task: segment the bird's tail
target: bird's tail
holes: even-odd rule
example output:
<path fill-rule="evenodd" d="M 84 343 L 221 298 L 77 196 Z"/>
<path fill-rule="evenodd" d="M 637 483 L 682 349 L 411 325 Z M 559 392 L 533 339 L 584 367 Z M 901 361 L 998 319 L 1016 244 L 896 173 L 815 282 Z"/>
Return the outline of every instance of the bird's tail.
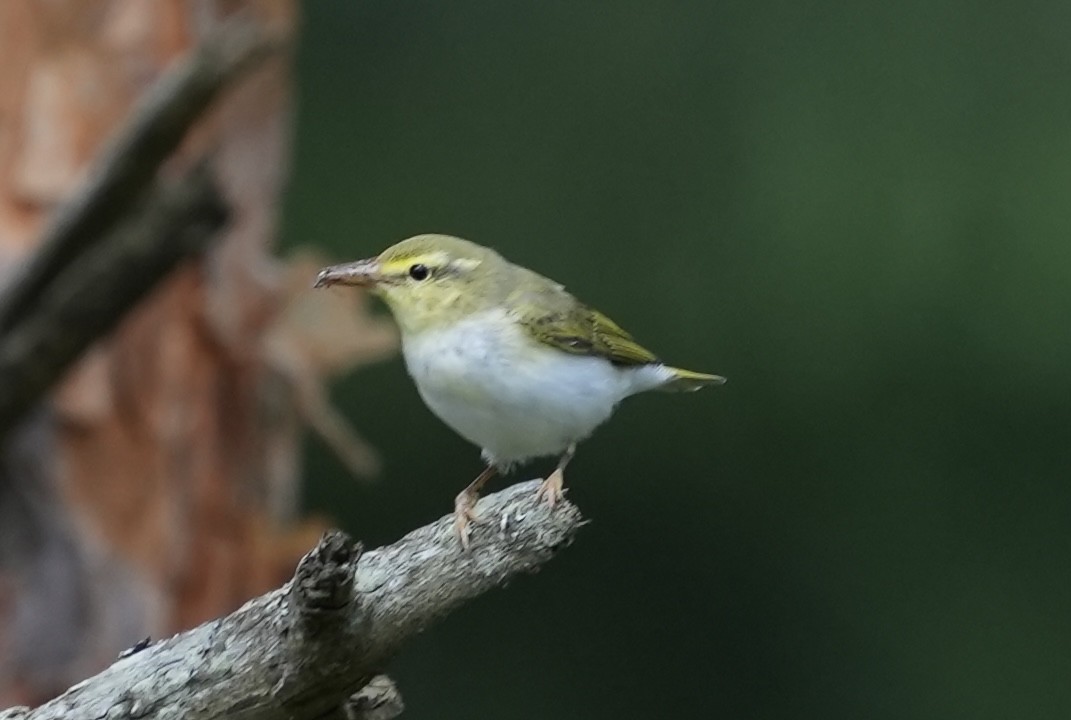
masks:
<path fill-rule="evenodd" d="M 669 379 L 658 388 L 661 390 L 675 392 L 692 392 L 706 386 L 715 386 L 724 384 L 727 379 L 721 376 L 696 372 L 683 369 L 666 366 L 666 369 L 672 373 Z"/>

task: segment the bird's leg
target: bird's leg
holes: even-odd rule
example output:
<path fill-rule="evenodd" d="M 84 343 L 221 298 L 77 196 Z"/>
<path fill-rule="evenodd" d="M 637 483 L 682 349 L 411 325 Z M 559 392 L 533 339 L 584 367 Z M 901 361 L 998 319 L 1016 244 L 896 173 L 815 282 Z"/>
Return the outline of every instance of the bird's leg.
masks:
<path fill-rule="evenodd" d="M 456 496 L 455 502 L 454 521 L 455 530 L 462 546 L 466 551 L 469 547 L 469 536 L 471 532 L 470 523 L 475 522 L 476 518 L 474 508 L 479 496 L 479 492 L 486 483 L 496 475 L 496 468 L 492 465 L 488 465 L 475 480 Z"/>
<path fill-rule="evenodd" d="M 544 498 L 549 507 L 553 508 L 557 502 L 563 498 L 564 470 L 575 454 L 576 445 L 572 443 L 561 457 L 555 470 L 542 483 L 536 493 L 537 500 Z"/>

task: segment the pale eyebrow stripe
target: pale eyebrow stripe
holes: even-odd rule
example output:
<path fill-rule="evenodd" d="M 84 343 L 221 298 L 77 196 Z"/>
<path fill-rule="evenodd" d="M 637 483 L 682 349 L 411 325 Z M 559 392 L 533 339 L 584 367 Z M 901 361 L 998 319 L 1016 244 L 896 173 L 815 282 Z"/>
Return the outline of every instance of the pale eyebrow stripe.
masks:
<path fill-rule="evenodd" d="M 459 258 L 451 259 L 446 253 L 439 251 L 416 254 L 394 258 L 383 265 L 384 270 L 390 272 L 405 273 L 412 264 L 421 263 L 437 268 L 459 271 L 470 270 L 480 265 L 482 261 L 469 258 Z"/>

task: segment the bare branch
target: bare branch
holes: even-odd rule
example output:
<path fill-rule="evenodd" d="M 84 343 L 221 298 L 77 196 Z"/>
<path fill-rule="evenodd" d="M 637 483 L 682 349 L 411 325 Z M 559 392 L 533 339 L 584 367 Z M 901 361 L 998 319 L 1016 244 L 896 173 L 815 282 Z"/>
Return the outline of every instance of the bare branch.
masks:
<path fill-rule="evenodd" d="M 203 250 L 225 221 L 225 208 L 206 172 L 197 171 L 176 182 L 158 187 L 135 211 L 74 264 L 63 269 L 36 298 L 32 312 L 8 332 L 0 336 L 0 438 L 9 431 L 86 347 L 116 324 L 119 318 L 181 260 Z"/>
<path fill-rule="evenodd" d="M 181 61 L 152 87 L 128 121 L 97 158 L 84 188 L 58 211 L 46 231 L 41 245 L 24 265 L 17 269 L 0 294 L 0 334 L 10 330 L 27 315 L 55 277 L 91 246 L 142 199 L 160 165 L 174 151 L 189 129 L 224 87 L 250 68 L 279 49 L 281 42 L 268 36 L 250 20 L 237 17 L 224 23 L 203 42 L 193 54 Z"/>
<path fill-rule="evenodd" d="M 167 186 L 153 182 L 159 168 L 223 88 L 253 66 L 280 49 L 283 41 L 270 36 L 251 19 L 238 16 L 222 24 L 190 55 L 161 77 L 98 157 L 85 186 L 58 210 L 35 253 L 14 271 L 0 291 L 0 438 L 8 431 L 91 342 L 109 330 L 126 311 L 183 258 L 200 251 L 223 222 L 222 201 L 202 170 Z"/>
<path fill-rule="evenodd" d="M 156 718 L 270 720 L 350 717 L 362 720 L 385 720 L 400 713 L 401 701 L 389 680 L 377 675 L 405 641 L 464 602 L 502 584 L 518 574 L 536 570 L 572 540 L 583 522 L 578 509 L 567 501 L 552 509 L 534 498 L 539 482 L 530 480 L 480 500 L 476 509 L 480 519 L 469 552 L 460 549 L 450 515 L 412 532 L 394 544 L 364 553 L 343 533 L 329 533 L 300 564 L 294 579 L 282 588 L 252 600 L 236 612 L 137 652 L 37 709 L 11 716 L 13 720 L 58 720 Z"/>

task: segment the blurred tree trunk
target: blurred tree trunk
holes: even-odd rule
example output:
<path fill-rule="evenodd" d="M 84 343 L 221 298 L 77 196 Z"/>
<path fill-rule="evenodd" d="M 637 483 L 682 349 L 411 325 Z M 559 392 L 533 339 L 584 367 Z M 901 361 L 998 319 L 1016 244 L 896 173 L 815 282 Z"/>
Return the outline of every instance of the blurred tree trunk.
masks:
<path fill-rule="evenodd" d="M 35 704 L 112 661 L 117 652 L 146 636 L 159 637 L 223 614 L 288 578 L 299 555 L 312 545 L 321 527 L 295 521 L 301 419 L 329 426 L 343 436 L 338 443 L 356 470 L 372 471 L 373 458 L 327 408 L 318 380 L 326 371 L 390 352 L 394 339 L 383 326 L 356 318 L 337 298 L 318 300 L 317 317 L 335 312 L 359 340 L 341 349 L 309 337 L 306 302 L 295 288 L 306 287 L 314 260 L 283 267 L 269 256 L 287 161 L 290 103 L 289 57 L 271 58 L 227 92 L 189 136 L 163 172 L 178 172 L 208 153 L 232 214 L 223 238 L 207 256 L 174 272 L 106 338 L 97 344 L 55 389 L 50 401 L 7 438 L 0 454 L 0 705 Z M 0 4 L 0 183 L 0 277 L 33 249 L 44 219 L 85 180 L 90 159 L 163 70 L 232 12 L 246 12 L 277 33 L 293 35 L 298 4 L 295 0 L 101 0 L 7 0 Z"/>

